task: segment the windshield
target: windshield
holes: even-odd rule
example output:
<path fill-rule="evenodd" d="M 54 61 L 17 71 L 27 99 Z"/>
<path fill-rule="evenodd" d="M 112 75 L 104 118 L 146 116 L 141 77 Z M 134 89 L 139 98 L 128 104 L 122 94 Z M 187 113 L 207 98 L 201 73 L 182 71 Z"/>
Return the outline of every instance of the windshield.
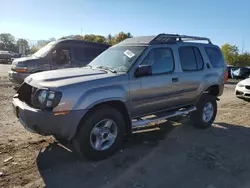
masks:
<path fill-rule="evenodd" d="M 95 58 L 89 65 L 94 69 L 97 68 L 105 68 L 105 67 L 115 71 L 116 72 L 126 72 L 129 70 L 136 60 L 144 50 L 147 47 L 143 46 L 115 46 L 117 47 L 112 47 L 108 49 Z"/>
<path fill-rule="evenodd" d="M 37 57 L 45 57 L 55 45 L 55 42 L 51 42 L 49 43 L 45 46 L 43 47 L 35 53 L 33 55 Z"/>

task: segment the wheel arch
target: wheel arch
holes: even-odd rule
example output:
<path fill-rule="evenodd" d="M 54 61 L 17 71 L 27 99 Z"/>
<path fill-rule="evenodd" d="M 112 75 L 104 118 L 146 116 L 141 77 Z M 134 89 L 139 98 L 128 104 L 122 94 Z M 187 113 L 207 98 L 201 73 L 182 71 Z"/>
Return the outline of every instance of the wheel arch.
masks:
<path fill-rule="evenodd" d="M 126 105 L 123 101 L 119 100 L 108 100 L 104 101 L 97 103 L 92 106 L 91 107 L 87 113 L 82 117 L 77 127 L 75 134 L 76 135 L 79 131 L 81 124 L 87 120 L 89 116 L 90 116 L 100 107 L 105 105 L 110 106 L 114 108 L 120 112 L 123 116 L 125 121 L 126 127 L 126 133 L 127 135 L 131 134 L 132 130 L 132 126 L 131 117 L 129 113 L 128 109 Z"/>
<path fill-rule="evenodd" d="M 216 97 L 220 94 L 220 86 L 217 84 L 213 84 L 215 85 L 211 85 L 207 87 L 203 93 L 206 93 L 212 95 Z"/>

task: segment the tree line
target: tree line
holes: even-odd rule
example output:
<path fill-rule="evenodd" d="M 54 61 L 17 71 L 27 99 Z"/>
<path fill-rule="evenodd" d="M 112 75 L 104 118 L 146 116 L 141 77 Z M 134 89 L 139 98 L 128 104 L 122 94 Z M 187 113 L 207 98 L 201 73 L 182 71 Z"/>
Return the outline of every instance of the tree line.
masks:
<path fill-rule="evenodd" d="M 250 53 L 248 52 L 244 52 L 240 53 L 239 48 L 235 45 L 231 45 L 227 43 L 223 45 L 222 45 L 221 49 L 225 59 L 228 65 L 241 66 L 250 66 Z"/>
<path fill-rule="evenodd" d="M 25 39 L 20 39 L 16 40 L 14 36 L 9 33 L 1 33 L 0 36 L 0 50 L 5 50 L 14 52 L 18 52 L 18 49 L 20 45 L 25 47 L 27 54 L 32 54 L 34 53 L 47 44 L 52 41 L 53 41 L 57 40 L 53 37 L 47 40 L 38 40 L 35 45 L 29 45 L 28 41 Z M 103 43 L 113 45 L 118 43 L 126 39 L 127 38 L 129 38 L 134 37 L 129 33 L 127 33 L 121 32 L 115 35 L 113 35 L 109 34 L 108 36 L 96 35 L 92 34 L 80 35 L 74 35 L 64 36 L 58 39 L 58 40 L 67 39 L 75 39 L 88 41 L 93 42 Z"/>
<path fill-rule="evenodd" d="M 25 47 L 27 54 L 32 54 L 50 42 L 56 40 L 54 37 L 47 40 L 41 40 L 37 41 L 35 45 L 29 45 L 28 41 L 24 39 L 20 39 L 16 40 L 14 36 L 9 33 L 1 33 L 0 36 L 0 50 L 6 50 L 16 52 L 18 52 L 18 46 L 21 45 Z M 227 43 L 221 46 L 221 48 L 222 52 L 227 63 L 227 64 L 231 65 L 240 66 L 250 66 L 250 53 L 248 52 L 244 52 L 240 53 L 239 49 L 236 45 L 232 45 Z M 124 39 L 134 37 L 129 33 L 120 32 L 119 34 L 113 35 L 109 34 L 108 36 L 97 35 L 93 34 L 79 35 L 74 35 L 64 36 L 58 39 L 58 40 L 65 39 L 71 39 L 86 40 L 86 41 L 102 43 L 113 45 L 118 43 L 124 40 Z"/>

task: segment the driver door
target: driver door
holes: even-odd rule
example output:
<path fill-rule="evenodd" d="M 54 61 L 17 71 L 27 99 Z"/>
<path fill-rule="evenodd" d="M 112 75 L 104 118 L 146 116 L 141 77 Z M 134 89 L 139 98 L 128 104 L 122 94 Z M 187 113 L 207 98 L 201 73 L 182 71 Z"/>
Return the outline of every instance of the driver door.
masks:
<path fill-rule="evenodd" d="M 162 48 L 155 48 L 151 50 L 147 56 L 143 61 L 141 65 L 152 65 L 152 75 L 148 76 L 145 76 L 137 78 L 133 78 L 133 81 L 131 82 L 130 89 L 132 117 L 140 117 L 140 116 L 159 111 L 166 109 L 173 108 L 175 104 L 176 98 L 175 88 L 173 84 L 175 82 L 174 73 L 173 75 L 175 66 L 173 54 L 171 49 L 166 47 Z"/>

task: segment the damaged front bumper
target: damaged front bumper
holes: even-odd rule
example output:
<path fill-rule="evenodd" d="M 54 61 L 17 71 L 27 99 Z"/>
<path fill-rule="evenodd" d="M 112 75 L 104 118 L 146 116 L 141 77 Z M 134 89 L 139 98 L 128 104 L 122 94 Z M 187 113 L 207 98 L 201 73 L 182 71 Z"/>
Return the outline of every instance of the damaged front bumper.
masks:
<path fill-rule="evenodd" d="M 18 95 L 17 95 L 13 97 L 12 105 L 13 109 L 13 110 L 16 116 L 24 127 L 31 132 L 36 133 L 42 135 L 52 135 L 61 138 L 69 140 L 71 140 L 74 136 L 76 132 L 78 126 L 81 119 L 87 112 L 86 110 L 80 110 L 70 111 L 68 114 L 64 115 L 56 115 L 51 111 L 46 111 L 38 109 L 33 108 L 28 105 L 24 102 L 20 100 L 19 101 Z"/>

